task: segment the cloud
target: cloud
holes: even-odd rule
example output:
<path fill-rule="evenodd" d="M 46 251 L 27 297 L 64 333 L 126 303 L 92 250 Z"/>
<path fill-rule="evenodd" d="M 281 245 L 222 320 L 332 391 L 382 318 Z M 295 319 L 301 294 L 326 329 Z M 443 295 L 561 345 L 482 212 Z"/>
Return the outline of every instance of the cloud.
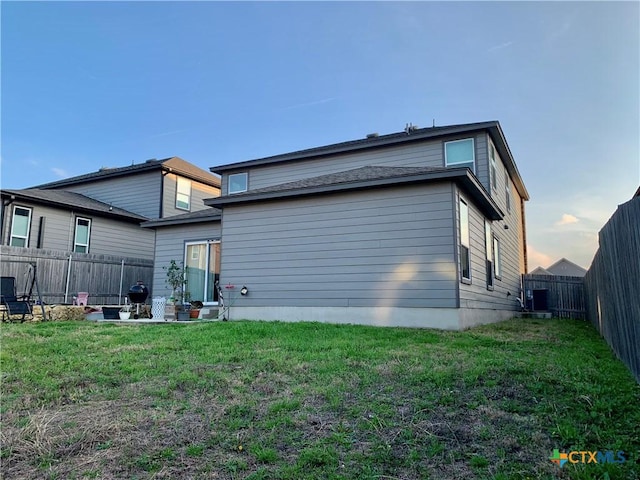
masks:
<path fill-rule="evenodd" d="M 50 169 L 57 177 L 62 179 L 70 177 L 70 174 L 61 168 L 54 167 Z"/>
<path fill-rule="evenodd" d="M 561 219 L 555 223 L 558 226 L 560 226 L 572 224 L 576 223 L 580 221 L 578 218 L 570 214 L 563 214 Z"/>
<path fill-rule="evenodd" d="M 529 271 L 533 270 L 538 266 L 547 267 L 551 265 L 554 261 L 551 256 L 545 253 L 539 251 L 534 247 L 528 243 L 527 248 L 527 252 Z"/>
<path fill-rule="evenodd" d="M 510 46 L 513 44 L 513 41 L 508 41 L 501 44 L 495 45 L 487 49 L 487 52 L 491 53 L 496 51 L 501 50 Z"/>

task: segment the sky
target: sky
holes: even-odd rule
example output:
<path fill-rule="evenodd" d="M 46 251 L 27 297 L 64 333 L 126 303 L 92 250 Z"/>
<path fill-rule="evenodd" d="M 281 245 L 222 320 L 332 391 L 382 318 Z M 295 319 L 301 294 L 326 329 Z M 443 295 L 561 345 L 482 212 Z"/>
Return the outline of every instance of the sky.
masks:
<path fill-rule="evenodd" d="M 402 131 L 408 122 L 421 127 L 499 120 L 531 199 L 525 206 L 530 269 L 548 266 L 563 256 L 588 269 L 597 248 L 597 234 L 620 204 L 629 201 L 640 183 L 640 2 L 128 2 L 0 2 L 1 27 L 1 116 L 0 187 L 18 189 L 111 167 L 124 166 L 176 155 L 208 171 L 210 167 L 366 137 L 368 133 L 388 134 Z"/>

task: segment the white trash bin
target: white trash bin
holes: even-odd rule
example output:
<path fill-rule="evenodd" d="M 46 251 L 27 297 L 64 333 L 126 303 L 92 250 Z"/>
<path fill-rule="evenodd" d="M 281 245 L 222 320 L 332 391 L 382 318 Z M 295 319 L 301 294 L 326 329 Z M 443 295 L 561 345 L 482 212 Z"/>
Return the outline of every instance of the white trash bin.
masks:
<path fill-rule="evenodd" d="M 166 297 L 154 297 L 152 300 L 152 314 L 153 318 L 158 320 L 160 319 L 164 319 L 165 315 Z"/>

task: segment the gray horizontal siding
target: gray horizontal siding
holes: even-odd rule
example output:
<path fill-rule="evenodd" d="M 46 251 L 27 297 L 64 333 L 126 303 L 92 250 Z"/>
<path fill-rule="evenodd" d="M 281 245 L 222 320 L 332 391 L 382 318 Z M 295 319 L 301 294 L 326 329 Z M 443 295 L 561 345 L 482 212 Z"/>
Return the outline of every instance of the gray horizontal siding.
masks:
<path fill-rule="evenodd" d="M 492 222 L 492 233 L 501 241 L 501 257 L 502 274 L 500 279 L 494 278 L 494 290 L 487 290 L 485 237 L 484 224 L 484 217 L 468 198 L 461 194 L 469 206 L 471 244 L 470 248 L 472 273 L 471 284 L 460 283 L 460 307 L 467 308 L 518 310 L 519 306 L 517 299 L 520 294 L 520 281 L 521 277 L 520 260 L 521 248 L 518 238 L 519 231 L 516 227 L 515 216 L 510 220 L 509 229 L 505 230 L 503 221 Z M 507 296 L 508 291 L 511 295 Z"/>
<path fill-rule="evenodd" d="M 173 174 L 169 174 L 164 177 L 163 202 L 163 218 L 186 213 L 186 210 L 176 208 L 177 175 Z M 191 207 L 189 211 L 193 212 L 202 210 L 210 207 L 204 205 L 204 199 L 206 199 L 220 196 L 220 188 L 214 187 L 193 180 L 191 180 Z"/>
<path fill-rule="evenodd" d="M 152 230 L 144 229 L 135 224 L 125 223 L 99 217 L 92 217 L 83 215 L 83 217 L 92 219 L 91 227 L 90 248 L 90 253 L 95 254 L 122 256 L 145 259 L 153 259 L 154 255 L 154 233 Z"/>
<path fill-rule="evenodd" d="M 89 251 L 93 254 L 123 256 L 149 259 L 153 259 L 153 243 L 154 235 L 153 231 L 146 231 L 134 223 L 123 222 L 72 210 L 67 210 L 22 202 L 16 205 L 32 208 L 32 217 L 28 247 L 37 248 L 38 234 L 42 217 L 46 217 L 42 242 L 40 248 L 58 251 L 71 251 L 73 247 L 75 228 L 75 221 L 77 217 L 91 219 L 90 243 Z M 13 210 L 12 206 L 7 209 L 8 217 L 6 223 L 10 223 Z M 8 243 L 10 233 L 8 224 L 4 243 Z"/>
<path fill-rule="evenodd" d="M 154 171 L 125 176 L 112 178 L 79 185 L 64 186 L 65 190 L 76 192 L 108 204 L 113 202 L 113 205 L 149 218 L 158 218 L 160 206 L 161 171 Z"/>
<path fill-rule="evenodd" d="M 222 282 L 249 286 L 250 295 L 237 300 L 246 306 L 357 306 L 454 307 L 456 296 L 455 266 L 453 260 L 451 187 L 449 183 L 336 194 L 319 197 L 228 207 L 223 210 Z"/>
<path fill-rule="evenodd" d="M 175 260 L 179 263 L 184 261 L 184 244 L 188 241 L 203 241 L 221 238 L 221 234 L 220 221 L 206 223 L 164 227 L 156 229 L 155 244 L 155 256 L 153 280 L 153 295 L 169 297 L 171 294 L 171 290 L 166 284 L 166 271 L 162 268 L 169 265 L 171 260 Z"/>
<path fill-rule="evenodd" d="M 372 165 L 379 166 L 444 167 L 444 146 L 443 139 L 412 144 L 406 144 L 361 152 L 351 153 L 329 157 L 255 167 L 249 171 L 249 190 L 262 188 L 293 181 Z M 476 159 L 484 159 L 486 170 L 486 134 L 479 134 L 453 138 L 469 138 L 473 137 L 476 141 Z M 222 191 L 227 192 L 227 173 L 222 177 Z"/>

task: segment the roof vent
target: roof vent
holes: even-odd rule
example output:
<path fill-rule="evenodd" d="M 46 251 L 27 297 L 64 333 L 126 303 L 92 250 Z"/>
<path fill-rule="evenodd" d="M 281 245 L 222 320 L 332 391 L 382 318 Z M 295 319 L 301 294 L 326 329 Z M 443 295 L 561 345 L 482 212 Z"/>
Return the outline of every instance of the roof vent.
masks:
<path fill-rule="evenodd" d="M 411 123 L 407 123 L 405 126 L 404 132 L 407 134 L 409 134 L 412 132 L 416 131 L 418 128 L 418 126 Z"/>
<path fill-rule="evenodd" d="M 100 172 L 112 170 L 113 170 L 117 167 L 106 167 L 104 166 L 100 168 L 99 171 Z"/>
<path fill-rule="evenodd" d="M 149 159 L 144 162 L 146 163 L 152 163 L 157 161 L 157 159 L 155 158 L 151 158 L 153 159 Z"/>
<path fill-rule="evenodd" d="M 368 139 L 375 138 L 376 138 L 380 135 L 376 132 L 372 133 L 370 133 L 366 135 L 366 138 Z"/>

